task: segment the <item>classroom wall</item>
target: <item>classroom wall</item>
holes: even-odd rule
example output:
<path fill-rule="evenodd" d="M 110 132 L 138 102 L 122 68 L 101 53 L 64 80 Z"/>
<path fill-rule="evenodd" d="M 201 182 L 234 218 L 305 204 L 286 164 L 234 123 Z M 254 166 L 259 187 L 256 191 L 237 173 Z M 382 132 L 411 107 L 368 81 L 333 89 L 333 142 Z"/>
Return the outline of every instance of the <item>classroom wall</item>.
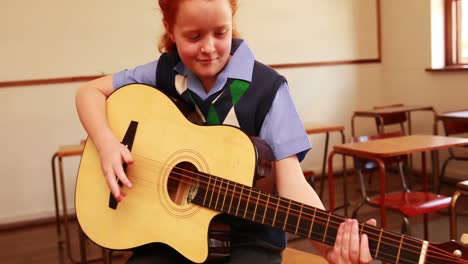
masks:
<path fill-rule="evenodd" d="M 453 92 L 467 94 L 458 84 L 466 78 L 463 73 L 434 74 L 423 71 L 430 63 L 429 1 L 421 0 L 413 1 L 393 0 L 382 2 L 382 31 L 383 62 L 375 64 L 359 64 L 281 69 L 280 73 L 286 76 L 299 113 L 304 121 L 342 124 L 346 126 L 346 135 L 350 134 L 350 118 L 353 110 L 368 108 L 373 105 L 397 102 L 434 104 L 440 110 L 463 107 L 462 96 L 453 96 Z M 52 216 L 54 211 L 51 175 L 51 157 L 59 146 L 77 143 L 86 137 L 75 112 L 74 95 L 80 83 L 0 88 L 0 119 L 3 124 L 0 133 L 3 143 L 0 153 L 0 173 L 4 187 L 0 193 L 0 224 Z M 101 56 L 80 63 L 98 64 L 102 61 L 114 61 L 112 71 L 146 62 L 158 55 L 154 47 L 161 29 L 149 23 L 143 27 L 125 24 L 132 22 L 122 15 L 126 10 L 118 10 L 117 14 L 105 14 L 114 17 L 120 17 L 126 21 L 115 22 L 121 27 L 113 27 L 107 16 L 93 15 L 94 24 L 104 23 L 108 25 L 100 30 L 121 32 L 115 39 L 124 38 L 126 30 L 134 36 L 134 41 L 126 40 L 122 45 L 103 41 Z M 64 162 L 68 205 L 73 208 L 74 184 L 79 158 L 66 158 Z M 324 135 L 310 137 L 314 146 L 302 165 L 320 172 Z M 33 33 L 31 27 L 18 25 L 9 21 L 0 21 L 5 27 L 0 28 L 2 35 L 0 50 L 18 48 L 7 44 L 3 40 L 9 33 L 20 39 L 19 31 L 25 36 Z M 10 1 L 0 11 L 0 19 L 15 19 L 25 15 L 26 1 Z M 1 81 L 21 78 L 21 67 L 17 66 L 13 71 L 3 62 L 0 66 Z M 153 12 L 145 15 L 145 21 L 158 21 L 154 1 L 145 0 L 144 4 Z M 321 37 L 317 34 L 309 35 L 304 28 L 301 38 L 315 50 L 314 40 Z M 258 10 L 243 11 L 252 15 L 243 15 L 245 24 L 255 24 L 258 17 Z M 57 22 L 68 21 L 70 14 L 57 11 L 48 14 Z M 35 49 L 37 53 L 45 43 L 41 41 L 39 46 L 37 42 L 23 43 L 22 49 Z M 427 131 L 422 116 L 414 120 L 418 131 Z M 371 122 L 360 122 L 360 131 L 367 132 L 373 128 Z M 338 135 L 331 135 L 331 145 L 341 141 Z M 44 71 L 44 77 L 53 77 L 54 71 Z M 54 6 L 58 0 L 47 0 L 47 6 Z M 279 52 L 265 45 L 264 50 L 274 53 Z M 136 41 L 139 36 L 147 36 L 146 41 Z M 25 60 L 39 68 L 46 66 Z M 316 8 L 321 9 L 321 1 L 316 1 Z M 450 92 L 440 92 L 445 86 Z M 99 31 L 92 33 L 99 39 Z M 306 3 L 310 0 L 302 0 L 297 3 Z M 293 23 L 285 26 L 298 27 Z M 335 166 L 340 167 L 337 158 Z M 121 4 L 127 1 L 116 1 Z M 67 68 L 67 63 L 61 64 Z"/>
<path fill-rule="evenodd" d="M 381 93 L 380 101 L 384 103 L 403 102 L 416 105 L 433 105 L 437 112 L 466 109 L 467 105 L 468 91 L 467 87 L 468 75 L 466 71 L 446 72 L 429 72 L 425 70 L 436 64 L 443 47 L 439 42 L 440 37 L 434 41 L 431 36 L 443 36 L 438 22 L 443 18 L 441 7 L 444 0 L 434 0 L 430 1 L 422 0 L 412 1 L 396 0 L 394 1 L 382 1 L 382 31 L 383 53 Z M 416 112 L 415 116 L 413 133 L 429 133 L 432 128 L 432 116 L 423 112 Z M 449 174 L 456 177 L 467 179 L 467 166 L 454 160 L 449 167 Z M 440 151 L 441 160 L 446 156 L 446 151 Z M 439 134 L 443 134 L 443 129 L 439 123 Z"/>

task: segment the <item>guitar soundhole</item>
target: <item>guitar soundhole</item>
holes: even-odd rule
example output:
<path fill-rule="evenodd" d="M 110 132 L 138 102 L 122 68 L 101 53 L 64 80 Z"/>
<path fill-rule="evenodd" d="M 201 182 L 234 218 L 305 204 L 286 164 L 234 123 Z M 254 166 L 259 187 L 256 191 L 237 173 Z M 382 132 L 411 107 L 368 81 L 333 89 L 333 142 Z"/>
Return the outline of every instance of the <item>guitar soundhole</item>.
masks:
<path fill-rule="evenodd" d="M 181 162 L 174 167 L 171 171 L 168 180 L 167 184 L 167 188 L 169 196 L 174 203 L 178 205 L 185 205 L 189 203 L 188 200 L 190 193 L 194 191 L 195 176 L 198 172 L 197 168 L 192 164 L 188 162 Z"/>

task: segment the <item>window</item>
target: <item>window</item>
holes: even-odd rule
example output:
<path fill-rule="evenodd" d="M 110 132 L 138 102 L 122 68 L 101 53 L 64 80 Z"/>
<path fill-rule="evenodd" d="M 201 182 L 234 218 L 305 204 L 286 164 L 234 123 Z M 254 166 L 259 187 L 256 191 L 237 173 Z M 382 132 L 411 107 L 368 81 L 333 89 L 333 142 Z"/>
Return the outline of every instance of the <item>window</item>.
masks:
<path fill-rule="evenodd" d="M 445 45 L 446 49 L 445 58 L 445 62 L 446 66 L 452 66 L 468 64 L 468 0 L 445 0 Z"/>

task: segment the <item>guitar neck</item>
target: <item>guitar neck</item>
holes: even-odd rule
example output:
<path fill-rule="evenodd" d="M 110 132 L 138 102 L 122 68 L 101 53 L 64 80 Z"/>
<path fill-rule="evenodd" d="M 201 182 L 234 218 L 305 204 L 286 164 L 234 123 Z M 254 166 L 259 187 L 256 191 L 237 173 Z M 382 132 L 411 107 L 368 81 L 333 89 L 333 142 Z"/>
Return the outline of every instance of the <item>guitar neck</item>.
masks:
<path fill-rule="evenodd" d="M 197 181 L 197 190 L 196 194 L 191 202 L 214 210 L 261 224 L 273 227 L 299 236 L 330 245 L 334 244 L 339 225 L 344 221 L 344 217 L 288 199 L 262 192 L 251 187 L 233 182 L 225 179 L 201 173 L 204 178 Z M 428 243 L 422 240 L 403 235 L 365 224 L 359 223 L 359 232 L 367 234 L 371 253 L 374 258 L 391 263 L 419 263 L 421 257 L 427 249 Z"/>

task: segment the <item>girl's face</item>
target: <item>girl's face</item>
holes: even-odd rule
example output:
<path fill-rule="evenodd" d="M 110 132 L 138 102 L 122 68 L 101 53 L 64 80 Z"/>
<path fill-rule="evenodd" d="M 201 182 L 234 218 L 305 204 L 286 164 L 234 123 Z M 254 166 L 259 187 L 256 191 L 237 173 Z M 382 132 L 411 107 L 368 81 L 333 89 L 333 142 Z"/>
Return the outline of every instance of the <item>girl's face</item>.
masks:
<path fill-rule="evenodd" d="M 186 0 L 179 4 L 174 26 L 166 25 L 166 28 L 172 39 L 177 45 L 177 49 L 181 59 L 188 68 L 198 76 L 206 91 L 210 90 L 216 80 L 217 76 L 227 63 L 230 56 L 232 37 L 232 10 L 227 0 Z"/>

